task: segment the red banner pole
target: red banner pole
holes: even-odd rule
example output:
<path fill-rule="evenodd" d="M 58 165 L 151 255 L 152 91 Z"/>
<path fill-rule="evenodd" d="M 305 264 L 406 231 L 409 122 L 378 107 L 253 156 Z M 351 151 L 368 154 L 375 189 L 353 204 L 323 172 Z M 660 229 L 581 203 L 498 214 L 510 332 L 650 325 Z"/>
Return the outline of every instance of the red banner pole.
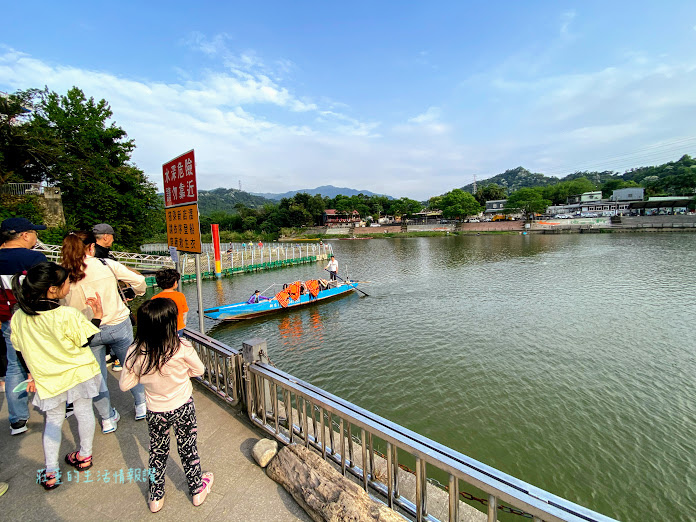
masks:
<path fill-rule="evenodd" d="M 212 238 L 214 250 L 215 268 L 215 274 L 217 278 L 221 278 L 222 275 L 221 270 L 221 254 L 219 232 L 219 224 L 211 224 Z"/>

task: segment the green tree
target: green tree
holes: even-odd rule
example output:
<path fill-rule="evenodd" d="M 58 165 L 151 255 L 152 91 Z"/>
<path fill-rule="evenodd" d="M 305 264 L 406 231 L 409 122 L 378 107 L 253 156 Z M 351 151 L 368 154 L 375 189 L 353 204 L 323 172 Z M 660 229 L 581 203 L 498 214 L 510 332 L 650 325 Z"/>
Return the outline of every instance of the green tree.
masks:
<path fill-rule="evenodd" d="M 26 133 L 26 127 L 25 123 L 28 116 L 27 107 L 31 106 L 31 100 L 39 92 L 35 90 L 22 91 L 6 96 L 0 96 L 0 185 L 9 182 L 31 181 L 24 176 L 25 167 L 32 162 L 34 152 L 31 148 Z M 33 161 L 40 161 L 39 157 Z"/>
<path fill-rule="evenodd" d="M 87 229 L 100 222 L 109 222 L 117 231 L 117 244 L 131 248 L 136 247 L 144 239 L 164 230 L 164 213 L 161 198 L 157 195 L 155 187 L 130 160 L 135 145 L 123 129 L 111 122 L 112 112 L 106 100 L 96 101 L 92 98 L 87 99 L 80 89 L 73 87 L 64 97 L 47 90 L 21 92 L 16 95 L 24 103 L 31 103 L 33 111 L 26 122 L 21 123 L 15 135 L 18 139 L 13 142 L 1 144 L 3 159 L 12 158 L 13 178 L 25 181 L 43 181 L 60 186 L 66 221 L 75 227 Z"/>
<path fill-rule="evenodd" d="M 524 188 L 513 193 L 508 197 L 504 208 L 505 212 L 521 212 L 528 216 L 534 213 L 545 213 L 548 206 L 551 205 L 551 201 L 544 199 L 541 192 L 538 189 Z"/>
<path fill-rule="evenodd" d="M 477 214 L 481 212 L 482 208 L 472 194 L 461 189 L 455 189 L 441 196 L 440 205 L 444 218 L 457 218 L 461 219 L 467 216 Z"/>
<path fill-rule="evenodd" d="M 569 196 L 580 194 L 587 192 L 593 191 L 596 189 L 595 185 L 591 181 L 584 177 L 580 177 L 572 180 L 560 182 L 556 184 L 543 187 L 539 189 L 543 198 L 550 200 L 554 204 L 565 204 Z"/>
<path fill-rule="evenodd" d="M 614 191 L 624 188 L 636 187 L 640 186 L 636 182 L 632 181 L 626 181 L 618 177 L 616 177 L 606 181 L 602 186 L 602 198 L 607 199 L 612 195 Z"/>
<path fill-rule="evenodd" d="M 478 203 L 484 208 L 486 201 L 495 200 L 502 200 L 507 197 L 507 193 L 506 188 L 496 184 L 492 183 L 478 188 L 475 197 Z"/>

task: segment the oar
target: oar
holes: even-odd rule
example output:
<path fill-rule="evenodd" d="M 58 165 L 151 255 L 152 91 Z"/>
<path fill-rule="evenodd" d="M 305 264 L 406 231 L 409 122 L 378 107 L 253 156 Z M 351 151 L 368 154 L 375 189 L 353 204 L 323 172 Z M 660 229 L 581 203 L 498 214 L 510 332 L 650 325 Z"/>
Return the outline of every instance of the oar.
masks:
<path fill-rule="evenodd" d="M 369 295 L 365 292 L 361 290 L 356 286 L 352 286 L 351 283 L 350 283 L 346 281 L 342 278 L 336 274 L 336 277 L 342 281 L 346 283 L 350 286 L 351 286 L 356 290 L 360 292 L 366 296 L 369 297 Z M 328 272 L 331 272 L 327 269 L 324 269 Z"/>

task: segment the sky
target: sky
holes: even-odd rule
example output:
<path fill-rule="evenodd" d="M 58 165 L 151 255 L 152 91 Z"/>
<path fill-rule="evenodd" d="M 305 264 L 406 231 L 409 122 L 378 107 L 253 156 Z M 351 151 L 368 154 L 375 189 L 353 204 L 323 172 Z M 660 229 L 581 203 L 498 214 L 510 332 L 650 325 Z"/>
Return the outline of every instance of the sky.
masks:
<path fill-rule="evenodd" d="M 199 189 L 236 188 L 251 192 L 280 192 L 331 185 L 423 200 L 521 165 L 531 171 L 561 177 L 579 170 L 624 170 L 676 160 L 684 154 L 696 155 L 696 1 L 472 1 L 230 2 L 113 2 L 40 1 L 29 6 L 15 2 L 2 6 L 4 22 L 0 38 L 0 91 L 47 87 L 60 94 L 77 85 L 88 96 L 109 101 L 115 121 L 137 145 L 131 160 L 162 190 L 162 164 L 194 148 Z"/>

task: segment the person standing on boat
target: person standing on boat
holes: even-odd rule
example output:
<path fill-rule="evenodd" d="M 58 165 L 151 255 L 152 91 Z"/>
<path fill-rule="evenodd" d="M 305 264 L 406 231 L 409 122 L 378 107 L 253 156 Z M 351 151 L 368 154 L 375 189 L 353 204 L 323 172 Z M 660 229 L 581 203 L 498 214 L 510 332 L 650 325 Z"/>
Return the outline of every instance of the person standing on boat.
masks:
<path fill-rule="evenodd" d="M 259 290 L 255 290 L 254 294 L 251 296 L 247 302 L 247 304 L 252 304 L 257 303 L 264 300 L 272 300 L 268 297 L 260 295 L 260 291 Z"/>
<path fill-rule="evenodd" d="M 329 262 L 325 268 L 325 270 L 328 270 L 330 274 L 330 278 L 332 281 L 336 281 L 337 279 L 338 263 L 334 255 L 330 255 L 330 260 Z"/>

